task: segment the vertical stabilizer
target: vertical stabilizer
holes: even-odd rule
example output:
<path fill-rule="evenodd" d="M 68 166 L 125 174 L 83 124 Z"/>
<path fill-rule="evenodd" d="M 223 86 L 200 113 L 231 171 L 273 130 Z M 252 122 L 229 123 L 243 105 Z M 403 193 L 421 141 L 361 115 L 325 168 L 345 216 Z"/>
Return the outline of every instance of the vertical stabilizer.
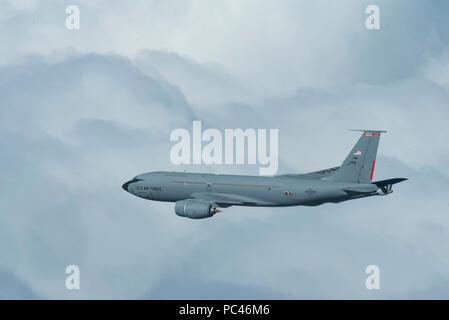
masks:
<path fill-rule="evenodd" d="M 372 181 L 374 170 L 376 157 L 381 133 L 385 132 L 387 131 L 373 130 L 356 130 L 364 132 L 356 144 L 346 158 L 340 167 L 330 178 L 331 181 L 358 183 L 371 183 Z"/>

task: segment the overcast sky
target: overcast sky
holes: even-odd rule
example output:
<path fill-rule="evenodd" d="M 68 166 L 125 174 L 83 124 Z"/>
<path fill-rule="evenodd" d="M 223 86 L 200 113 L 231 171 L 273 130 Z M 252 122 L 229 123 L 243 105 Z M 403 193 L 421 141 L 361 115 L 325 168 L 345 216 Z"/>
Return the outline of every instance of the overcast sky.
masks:
<path fill-rule="evenodd" d="M 0 191 L 0 298 L 126 298 L 288 298 L 449 298 L 449 175 L 446 170 L 449 159 L 449 29 L 447 25 L 448 1 L 369 1 L 206 1 L 170 0 L 125 2 L 121 1 L 43 1 L 13 0 L 1 2 L 0 16 L 0 164 L 2 181 Z M 193 119 L 202 121 L 204 128 L 279 128 L 279 173 L 312 171 L 339 165 L 359 137 L 347 128 L 387 129 L 381 139 L 374 180 L 405 176 L 411 179 L 396 186 L 392 195 L 314 207 L 272 208 L 231 207 L 209 219 L 199 221 L 180 218 L 174 214 L 174 204 L 145 201 L 122 191 L 121 184 L 138 174 L 158 170 L 178 170 L 257 174 L 258 166 L 173 166 L 170 161 L 170 132 L 177 128 L 191 129 Z M 365 266 L 378 264 L 381 274 L 381 290 L 368 291 L 365 287 Z M 81 268 L 81 290 L 65 289 L 65 268 L 72 263 Z M 380 30 L 370 31 L 365 28 L 365 7 L 376 3 L 380 9 Z M 80 30 L 67 30 L 65 8 L 71 3 L 80 7 Z"/>

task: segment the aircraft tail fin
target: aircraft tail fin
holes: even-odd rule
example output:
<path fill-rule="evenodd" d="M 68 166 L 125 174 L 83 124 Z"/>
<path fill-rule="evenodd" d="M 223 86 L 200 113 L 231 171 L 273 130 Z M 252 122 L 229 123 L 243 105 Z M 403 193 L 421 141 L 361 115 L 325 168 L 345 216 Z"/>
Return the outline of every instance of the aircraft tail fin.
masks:
<path fill-rule="evenodd" d="M 360 138 L 337 171 L 330 177 L 330 180 L 341 182 L 362 183 L 371 183 L 372 181 L 374 170 L 376 157 L 381 133 L 382 133 L 387 131 L 375 130 L 352 130 L 355 131 L 362 131 L 363 133 Z"/>

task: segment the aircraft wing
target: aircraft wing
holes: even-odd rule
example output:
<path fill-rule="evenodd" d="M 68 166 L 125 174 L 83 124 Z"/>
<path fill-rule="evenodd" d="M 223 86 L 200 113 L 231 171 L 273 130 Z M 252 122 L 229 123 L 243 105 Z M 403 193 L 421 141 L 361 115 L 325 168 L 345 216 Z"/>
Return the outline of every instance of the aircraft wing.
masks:
<path fill-rule="evenodd" d="M 191 198 L 201 200 L 212 202 L 221 207 L 228 207 L 234 205 L 245 205 L 249 206 L 254 205 L 271 205 L 272 203 L 259 199 L 247 196 L 236 194 L 230 194 L 207 192 L 196 192 L 191 195 Z"/>

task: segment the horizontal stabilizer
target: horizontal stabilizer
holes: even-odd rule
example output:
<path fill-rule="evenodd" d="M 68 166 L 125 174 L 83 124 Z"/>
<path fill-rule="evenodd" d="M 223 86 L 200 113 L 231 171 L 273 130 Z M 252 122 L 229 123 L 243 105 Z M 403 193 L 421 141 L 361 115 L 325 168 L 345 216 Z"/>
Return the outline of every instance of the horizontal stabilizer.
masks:
<path fill-rule="evenodd" d="M 317 171 L 311 172 L 303 174 L 285 174 L 281 176 L 283 176 L 295 178 L 306 179 L 317 180 L 325 178 L 330 176 L 336 172 L 339 168 L 340 167 L 334 167 L 330 168 L 324 169 Z"/>
<path fill-rule="evenodd" d="M 376 187 L 383 187 L 388 185 L 392 185 L 403 181 L 408 180 L 408 178 L 394 178 L 385 180 L 377 181 L 372 183 L 378 186 Z"/>
<path fill-rule="evenodd" d="M 381 195 L 385 195 L 389 194 L 393 192 L 392 185 L 398 183 L 408 179 L 406 178 L 393 178 L 391 179 L 384 180 L 373 182 L 372 184 L 377 186 L 377 187 L 381 189 L 382 193 L 378 194 Z"/>

